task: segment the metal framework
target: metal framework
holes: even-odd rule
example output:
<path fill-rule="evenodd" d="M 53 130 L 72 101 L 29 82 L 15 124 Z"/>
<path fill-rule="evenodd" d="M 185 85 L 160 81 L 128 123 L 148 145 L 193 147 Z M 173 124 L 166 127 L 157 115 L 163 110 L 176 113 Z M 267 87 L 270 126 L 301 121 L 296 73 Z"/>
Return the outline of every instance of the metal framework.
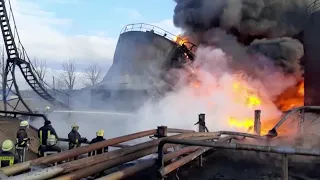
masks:
<path fill-rule="evenodd" d="M 178 139 L 169 138 L 167 139 L 162 139 L 158 145 L 158 160 L 159 174 L 161 179 L 163 179 L 164 159 L 164 148 L 165 144 L 177 144 L 193 146 L 209 147 L 213 148 L 222 149 L 239 150 L 252 151 L 270 153 L 274 153 L 283 155 L 283 179 L 288 180 L 288 159 L 287 155 L 293 155 L 314 156 L 319 157 L 320 155 L 320 149 L 306 149 L 289 147 L 275 146 L 262 146 L 258 145 L 240 144 L 230 143 L 232 144 L 222 144 L 214 142 L 190 140 Z"/>
<path fill-rule="evenodd" d="M 302 116 L 300 118 L 299 126 L 300 130 L 302 127 L 301 127 L 305 120 L 304 121 L 304 117 L 303 113 L 310 112 L 320 112 L 320 106 L 303 106 L 301 107 L 296 108 L 289 110 L 291 111 L 286 112 L 284 116 L 278 122 L 268 133 L 267 136 L 272 137 L 276 137 L 277 135 L 277 129 L 290 117 L 296 113 L 302 113 Z"/>
<path fill-rule="evenodd" d="M 194 54 L 196 47 L 196 45 L 191 42 L 171 33 L 161 28 L 154 25 L 143 23 L 138 23 L 134 24 L 129 24 L 122 28 L 120 35 L 124 33 L 132 31 L 145 32 L 151 32 L 164 37 L 169 40 L 175 43 L 176 43 L 178 49 L 183 53 L 181 54 L 185 54 L 186 58 L 190 59 L 192 62 L 194 59 Z M 178 42 L 183 42 L 181 43 L 177 43 Z"/>
<path fill-rule="evenodd" d="M 17 30 L 11 6 L 10 1 L 8 1 L 12 19 L 12 23 L 14 27 L 14 31 L 12 31 L 9 20 L 10 14 L 8 14 L 6 9 L 5 0 L 0 0 L 0 25 L 5 47 L 6 51 L 7 57 L 6 65 L 4 69 L 3 76 L 2 88 L 4 111 L 26 111 L 32 113 L 32 111 L 23 99 L 19 91 L 19 87 L 16 80 L 15 73 L 16 67 L 19 68 L 24 78 L 32 89 L 34 91 L 42 98 L 46 100 L 55 106 L 67 109 L 69 108 L 69 106 L 57 100 L 49 94 L 45 85 L 48 86 L 45 82 L 40 79 L 35 69 L 32 65 L 30 60 L 24 48 L 21 43 Z M 15 37 L 17 37 L 18 43 L 15 42 Z M 5 113 L 6 116 L 9 113 Z M 18 49 L 17 45 L 20 47 Z M 60 92 L 55 90 L 54 90 L 56 92 Z"/>

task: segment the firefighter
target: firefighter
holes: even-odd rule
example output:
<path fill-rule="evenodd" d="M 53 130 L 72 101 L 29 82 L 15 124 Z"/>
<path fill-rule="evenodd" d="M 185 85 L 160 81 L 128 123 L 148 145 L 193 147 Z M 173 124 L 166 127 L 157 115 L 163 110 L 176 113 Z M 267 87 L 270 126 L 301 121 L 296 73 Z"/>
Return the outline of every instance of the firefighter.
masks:
<path fill-rule="evenodd" d="M 69 149 L 71 149 L 75 148 L 80 147 L 81 143 L 86 142 L 87 142 L 87 139 L 85 138 L 81 138 L 81 136 L 79 132 L 78 133 L 79 127 L 79 126 L 75 124 L 71 126 L 72 129 L 68 135 L 69 147 Z"/>
<path fill-rule="evenodd" d="M 47 138 L 52 134 L 56 136 L 56 138 L 58 138 L 57 134 L 55 130 L 51 125 L 51 120 L 50 122 L 49 120 L 44 122 L 44 126 L 41 127 L 38 131 L 38 137 L 40 141 L 40 145 L 45 146 L 47 145 Z"/>
<path fill-rule="evenodd" d="M 100 129 L 102 130 L 97 131 L 96 134 L 96 138 L 92 139 L 93 140 L 89 143 L 92 144 L 106 140 L 104 137 L 104 130 Z M 91 155 L 94 156 L 92 155 L 102 154 L 104 152 L 108 152 L 108 147 L 104 147 L 106 148 L 101 149 L 91 152 L 90 151 L 88 155 L 91 156 Z"/>
<path fill-rule="evenodd" d="M 49 136 L 47 140 L 47 144 L 46 146 L 42 146 L 38 152 L 39 157 L 41 157 L 53 154 L 59 153 L 61 152 L 61 148 L 60 147 L 55 144 L 57 144 L 57 140 L 56 136 L 52 134 L 52 135 Z"/>
<path fill-rule="evenodd" d="M 22 162 L 26 161 L 25 160 L 26 151 L 28 148 L 30 142 L 30 138 L 28 138 L 28 134 L 27 134 L 26 130 L 29 125 L 28 121 L 21 121 L 20 123 L 20 127 L 17 133 L 16 138 L 16 151 L 20 159 L 18 159 Z"/>
<path fill-rule="evenodd" d="M 14 146 L 12 141 L 10 140 L 5 140 L 2 144 L 1 150 L 2 148 L 2 150 L 0 154 L 0 168 L 13 165 L 14 164 L 19 163 L 19 157 L 12 152 L 13 146 Z"/>

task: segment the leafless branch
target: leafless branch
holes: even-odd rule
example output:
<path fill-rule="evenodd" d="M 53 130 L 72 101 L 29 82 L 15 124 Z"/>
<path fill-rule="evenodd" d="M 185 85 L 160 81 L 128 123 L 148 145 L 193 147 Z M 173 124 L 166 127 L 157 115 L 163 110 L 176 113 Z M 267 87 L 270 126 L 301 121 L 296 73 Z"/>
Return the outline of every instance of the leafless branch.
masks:
<path fill-rule="evenodd" d="M 33 58 L 32 63 L 35 69 L 35 73 L 36 73 L 39 79 L 40 83 L 44 83 L 45 81 L 46 74 L 47 70 L 47 62 L 44 60 L 40 60 L 37 58 Z"/>
<path fill-rule="evenodd" d="M 77 76 L 75 64 L 75 60 L 73 59 L 67 62 L 63 63 L 62 66 L 64 72 L 61 75 L 61 81 L 63 82 L 64 86 L 68 91 L 72 91 L 74 88 L 76 76 Z"/>
<path fill-rule="evenodd" d="M 101 71 L 102 71 L 100 66 L 99 65 L 99 64 L 94 63 L 90 65 L 88 65 L 90 66 L 86 68 L 84 73 L 84 77 L 85 79 L 83 83 L 85 87 L 95 86 L 99 81 L 101 78 L 101 74 L 102 76 Z"/>

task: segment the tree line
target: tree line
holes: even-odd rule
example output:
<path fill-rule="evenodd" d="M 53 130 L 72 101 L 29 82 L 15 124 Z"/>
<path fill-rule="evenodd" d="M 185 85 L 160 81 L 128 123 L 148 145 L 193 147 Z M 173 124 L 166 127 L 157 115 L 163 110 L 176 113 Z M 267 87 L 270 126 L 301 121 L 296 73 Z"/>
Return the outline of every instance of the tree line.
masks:
<path fill-rule="evenodd" d="M 53 77 L 53 81 L 49 83 L 48 81 L 50 81 L 47 73 L 48 71 L 47 61 L 42 59 L 35 58 L 30 60 L 33 67 L 33 70 L 37 77 L 39 81 L 44 87 L 48 85 L 52 87 L 50 88 L 70 91 L 74 90 L 77 78 L 81 78 L 82 87 L 89 87 L 97 85 L 101 80 L 103 75 L 102 72 L 102 68 L 97 63 L 93 63 L 89 64 L 87 68 L 85 68 L 81 76 L 77 71 L 76 62 L 73 58 L 67 61 L 62 63 L 62 68 L 61 72 L 57 74 Z M 3 49 L 0 53 L 0 74 L 1 78 L 0 79 L 1 83 L 0 86 L 2 87 L 3 76 L 5 72 L 6 60 L 6 55 Z"/>

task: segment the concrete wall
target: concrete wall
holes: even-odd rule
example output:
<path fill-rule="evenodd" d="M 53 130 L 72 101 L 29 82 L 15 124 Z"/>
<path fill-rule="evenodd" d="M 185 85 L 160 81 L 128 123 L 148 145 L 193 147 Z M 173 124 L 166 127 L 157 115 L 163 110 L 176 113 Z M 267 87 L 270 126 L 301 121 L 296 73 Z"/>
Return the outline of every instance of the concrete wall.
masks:
<path fill-rule="evenodd" d="M 318 11 L 311 15 L 307 22 L 304 34 L 304 39 L 305 59 L 305 63 L 304 61 L 305 67 L 305 105 L 310 105 L 319 106 L 320 104 L 320 80 L 319 82 L 320 74 L 320 12 Z"/>

